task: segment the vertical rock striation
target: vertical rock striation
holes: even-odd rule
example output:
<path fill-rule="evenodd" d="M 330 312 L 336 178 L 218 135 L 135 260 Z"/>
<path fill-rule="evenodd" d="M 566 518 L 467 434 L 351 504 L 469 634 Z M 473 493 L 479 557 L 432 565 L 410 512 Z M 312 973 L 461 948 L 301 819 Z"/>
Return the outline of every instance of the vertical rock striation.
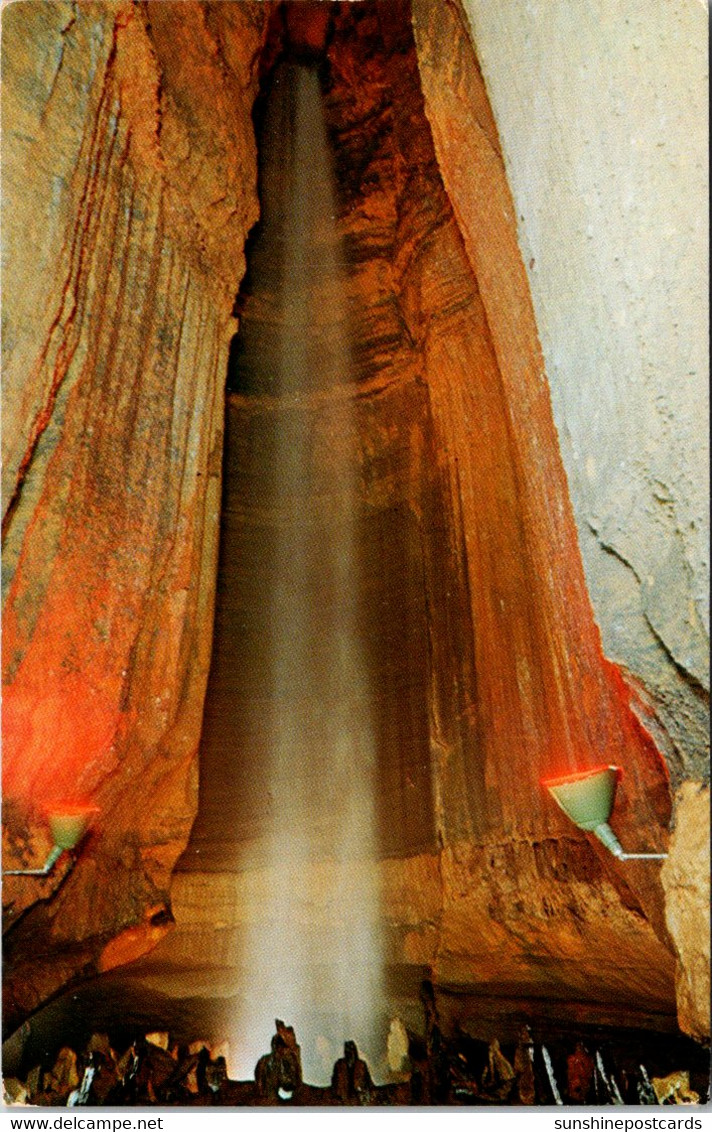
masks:
<path fill-rule="evenodd" d="M 262 5 L 127 3 L 14 5 L 3 18 L 3 228 L 11 264 L 5 276 L 4 561 L 9 574 L 4 615 L 4 786 L 6 802 L 6 865 L 35 865 L 30 846 L 45 802 L 86 796 L 102 808 L 93 833 L 72 875 L 7 880 L 8 922 L 63 881 L 53 898 L 25 915 L 21 935 L 37 932 L 32 964 L 9 937 L 8 1021 L 35 1005 L 79 969 L 88 969 L 110 937 L 147 920 L 146 947 L 169 926 L 167 891 L 172 865 L 183 847 L 197 807 L 196 755 L 209 659 L 220 498 L 224 371 L 246 235 L 257 215 L 254 142 L 250 115 L 266 9 Z M 58 947 L 65 958 L 49 962 Z"/>
<path fill-rule="evenodd" d="M 523 266 L 514 243 L 514 207 L 503 176 L 498 171 L 502 164 L 482 79 L 471 49 L 463 7 L 475 14 L 476 5 L 455 3 L 436 6 L 415 0 L 413 11 L 425 105 L 442 176 L 459 223 L 467 253 L 475 268 L 507 394 L 506 401 L 513 438 L 523 457 L 521 516 L 532 516 L 526 543 L 532 561 L 529 576 L 557 626 L 543 668 L 551 661 L 548 699 L 557 685 L 567 700 L 563 718 L 570 722 L 584 716 L 577 742 L 599 744 L 602 760 L 620 762 L 635 778 L 635 786 L 615 811 L 628 843 L 637 846 L 651 828 L 665 828 L 670 810 L 661 793 L 660 760 L 647 735 L 631 715 L 642 718 L 665 753 L 674 782 L 708 773 L 705 676 L 689 678 L 669 642 L 685 639 L 687 654 L 698 656 L 703 635 L 693 600 L 677 602 L 675 618 L 667 613 L 664 628 L 659 623 L 661 608 L 670 609 L 672 594 L 690 584 L 686 565 L 680 562 L 679 531 L 667 528 L 662 540 L 660 522 L 641 540 L 640 531 L 649 521 L 650 509 L 635 513 L 629 502 L 644 454 L 619 465 L 625 469 L 626 487 L 616 489 L 617 509 L 629 508 L 628 520 L 603 548 L 627 566 L 641 555 L 655 558 L 645 585 L 632 569 L 643 596 L 647 621 L 656 639 L 657 659 L 637 628 L 627 588 L 605 585 L 606 605 L 601 607 L 600 569 L 592 580 L 598 601 L 597 618 L 604 629 L 606 646 L 628 666 L 620 671 L 602 660 L 597 627 L 593 625 L 577 550 L 572 515 L 554 427 Z M 679 1013 L 685 1027 L 697 1035 L 704 1030 L 709 994 L 703 952 L 688 965 L 689 951 L 681 925 L 679 900 L 669 906 L 675 868 L 665 868 L 662 881 L 667 891 L 667 925 L 676 942 L 679 963 L 678 986 L 684 989 Z M 637 444 L 646 419 L 639 398 L 631 395 L 630 404 L 615 409 L 608 403 L 619 394 L 613 374 L 605 373 L 607 416 L 596 408 L 594 436 L 604 428 L 602 458 L 611 482 L 620 475 L 612 466 L 618 432 L 624 425 Z M 703 887 L 696 882 L 687 888 L 688 916 L 707 919 L 709 904 Z M 629 879 L 648 910 L 651 878 L 638 871 Z M 708 844 L 700 841 L 692 868 L 692 876 L 705 875 L 709 866 Z M 658 479 L 654 494 L 670 519 L 676 505 Z M 574 551 L 568 561 L 548 556 L 544 524 L 549 527 L 548 544 Z M 646 319 L 667 318 L 664 309 L 648 291 Z M 587 419 L 565 421 L 563 431 L 589 432 Z M 697 491 L 688 489 L 677 510 L 694 509 Z M 561 156 L 554 140 L 550 176 L 557 177 Z M 688 427 L 689 407 L 681 411 L 682 436 L 699 435 Z M 543 141 L 538 134 L 531 143 L 527 134 L 509 142 L 524 148 Z M 551 247 L 547 254 L 558 261 L 562 279 L 566 274 L 561 251 Z M 598 451 L 587 458 L 587 475 L 600 464 Z M 671 568 L 670 585 L 665 595 L 658 578 Z M 689 803 L 679 814 L 682 825 L 690 830 Z M 493 29 L 479 12 L 474 23 L 490 33 Z M 559 275 L 549 264 L 549 285 L 555 289 Z M 598 391 L 585 386 L 582 401 L 598 397 Z M 665 411 L 668 402 L 664 393 L 656 400 L 656 410 Z M 611 623 L 627 638 L 613 643 Z M 497 75 L 498 106 L 503 106 L 501 79 Z M 605 161 L 617 163 L 619 153 L 605 152 Z M 601 489 L 601 509 L 612 508 Z M 638 35 L 626 17 L 626 35 Z M 606 286 L 601 286 L 601 303 L 609 301 Z M 567 739 L 560 734 L 556 745 L 562 750 Z M 685 218 L 692 206 L 688 200 L 681 210 Z M 564 350 L 574 349 L 575 332 Z M 517 169 L 521 171 L 521 152 L 517 150 Z M 636 410 L 641 414 L 636 420 L 627 419 Z M 624 543 L 632 553 L 618 553 Z M 660 907 L 660 888 L 653 901 Z M 691 267 L 693 292 L 697 276 Z M 695 521 L 690 524 L 691 538 L 695 535 Z M 574 385 L 582 384 L 577 371 Z"/>

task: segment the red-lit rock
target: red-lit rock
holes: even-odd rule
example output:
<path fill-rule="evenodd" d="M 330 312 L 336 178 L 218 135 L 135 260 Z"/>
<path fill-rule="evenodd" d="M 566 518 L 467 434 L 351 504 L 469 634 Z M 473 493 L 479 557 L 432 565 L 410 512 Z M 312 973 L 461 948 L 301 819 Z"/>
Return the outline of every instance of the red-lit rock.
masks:
<path fill-rule="evenodd" d="M 39 836 L 43 801 L 81 797 L 99 804 L 102 815 L 69 877 L 59 868 L 45 880 L 15 878 L 4 888 L 10 919 L 64 882 L 51 901 L 42 953 L 35 954 L 30 977 L 22 955 L 9 965 L 7 1021 L 37 1005 L 80 967 L 89 970 L 111 937 L 143 921 L 145 909 L 166 901 L 171 868 L 183 846 L 196 810 L 196 754 L 209 656 L 219 507 L 224 367 L 233 324 L 231 308 L 244 266 L 243 241 L 257 214 L 254 143 L 250 115 L 266 6 L 168 3 L 138 7 L 123 3 L 12 7 L 3 16 L 4 120 L 17 130 L 3 157 L 4 231 L 12 261 L 5 275 L 4 490 L 4 563 L 11 576 L 4 613 L 4 784 L 7 812 L 5 868 L 28 863 L 22 840 Z M 64 948 L 64 959 L 54 963 L 52 945 Z M 45 917 L 45 904 L 26 915 Z"/>
<path fill-rule="evenodd" d="M 330 5 L 322 0 L 304 0 L 298 4 L 289 4 L 285 6 L 286 39 L 288 47 L 297 55 L 317 56 L 323 53 L 326 45 L 326 40 L 332 13 Z"/>

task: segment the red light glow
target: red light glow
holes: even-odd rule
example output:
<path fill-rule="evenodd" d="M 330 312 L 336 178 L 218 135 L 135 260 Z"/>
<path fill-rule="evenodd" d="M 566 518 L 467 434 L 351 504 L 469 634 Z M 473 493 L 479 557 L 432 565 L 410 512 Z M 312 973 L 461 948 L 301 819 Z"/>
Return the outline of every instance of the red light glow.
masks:
<path fill-rule="evenodd" d="M 68 818 L 85 817 L 89 818 L 99 812 L 99 807 L 87 803 L 73 802 L 62 803 L 58 802 L 44 807 L 44 812 L 48 818 L 56 817 L 60 818 L 64 817 Z"/>
<path fill-rule="evenodd" d="M 617 775 L 617 780 L 619 783 L 622 777 L 622 772 L 621 768 L 610 764 L 603 764 L 595 767 L 557 777 L 549 778 L 540 780 L 542 786 L 546 788 L 556 787 L 567 783 L 571 783 L 595 776 L 607 770 L 615 771 Z"/>
<path fill-rule="evenodd" d="M 51 804 L 61 809 L 66 805 L 85 806 L 93 791 L 92 784 L 96 777 L 96 765 L 106 763 L 116 727 L 116 714 L 110 703 L 77 674 L 36 689 L 24 687 L 22 679 L 6 689 L 3 699 L 2 735 L 3 743 L 3 788 L 5 798 L 22 799 L 38 810 Z"/>

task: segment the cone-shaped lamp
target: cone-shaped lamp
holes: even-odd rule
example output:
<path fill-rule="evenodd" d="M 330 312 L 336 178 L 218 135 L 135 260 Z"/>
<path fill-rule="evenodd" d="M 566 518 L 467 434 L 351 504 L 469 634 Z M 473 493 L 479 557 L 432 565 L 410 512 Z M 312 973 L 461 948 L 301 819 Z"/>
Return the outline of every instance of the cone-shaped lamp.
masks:
<path fill-rule="evenodd" d="M 36 869 L 4 870 L 2 875 L 19 875 L 46 876 L 65 850 L 72 849 L 81 841 L 93 816 L 98 812 L 98 807 L 66 803 L 49 806 L 45 811 L 53 840 L 53 846 L 42 868 Z"/>
<path fill-rule="evenodd" d="M 637 858 L 660 859 L 668 854 L 639 853 L 631 854 L 624 852 L 618 839 L 608 823 L 613 809 L 617 784 L 621 776 L 620 768 L 610 765 L 547 780 L 542 782 L 564 813 L 580 828 L 595 835 L 613 855 L 622 860 Z"/>
<path fill-rule="evenodd" d="M 71 849 L 75 847 L 84 835 L 92 818 L 98 811 L 97 807 L 81 805 L 59 805 L 48 807 L 46 811 L 49 825 L 55 846 L 65 849 Z"/>
<path fill-rule="evenodd" d="M 623 850 L 608 822 L 612 812 L 620 769 L 614 766 L 606 766 L 544 781 L 544 785 L 562 810 L 578 827 L 588 832 L 593 832 L 616 857 L 623 857 Z"/>

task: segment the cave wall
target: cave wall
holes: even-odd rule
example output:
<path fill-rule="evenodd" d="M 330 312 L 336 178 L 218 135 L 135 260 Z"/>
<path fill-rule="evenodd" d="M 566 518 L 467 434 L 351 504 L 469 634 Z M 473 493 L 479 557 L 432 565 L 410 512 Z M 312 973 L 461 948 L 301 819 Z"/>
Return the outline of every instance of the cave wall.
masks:
<path fill-rule="evenodd" d="M 255 148 L 250 118 L 265 11 L 251 6 L 107 3 L 12 4 L 3 12 L 3 388 L 4 520 L 3 747 L 5 867 L 38 866 L 47 852 L 40 808 L 51 800 L 88 797 L 102 808 L 77 866 L 68 877 L 64 862 L 47 878 L 5 878 L 3 899 L 10 928 L 26 912 L 7 944 L 6 1022 L 29 1010 L 78 972 L 111 966 L 153 945 L 170 926 L 167 885 L 197 810 L 196 754 L 209 661 L 220 499 L 224 369 L 233 323 L 232 306 L 244 267 L 243 243 L 256 217 Z"/>
<path fill-rule="evenodd" d="M 532 297 L 589 588 L 606 655 L 620 665 L 654 708 L 658 741 L 664 743 L 673 778 L 708 778 L 709 604 L 708 431 L 708 196 L 707 15 L 704 4 L 689 0 L 650 7 L 639 0 L 622 3 L 515 2 L 504 6 L 464 0 L 501 140 Z"/>
<path fill-rule="evenodd" d="M 698 849 L 684 858 L 688 896 L 700 919 L 697 932 L 674 916 L 669 923 L 679 954 L 699 949 L 697 993 L 682 995 L 681 1024 L 696 1035 L 709 1034 L 709 944 L 703 927 L 709 911 L 709 714 L 708 178 L 707 21 L 705 7 L 691 0 L 650 8 L 637 0 L 624 4 L 515 3 L 504 5 L 462 0 L 498 129 L 551 395 L 551 401 L 576 521 L 588 588 L 606 656 L 615 661 L 634 693 L 633 705 L 664 752 L 676 793 L 674 824 L 683 826 Z M 666 888 L 676 871 L 672 863 L 662 873 Z M 454 171 L 441 164 L 449 189 Z M 679 838 L 670 852 L 681 854 Z M 462 70 L 453 85 L 462 88 Z"/>
<path fill-rule="evenodd" d="M 4 19 L 5 121 L 15 123 L 3 159 L 3 221 L 11 273 L 5 276 L 6 424 L 5 778 L 7 863 L 35 864 L 43 858 L 35 814 L 40 803 L 71 790 L 98 800 L 104 812 L 72 875 L 6 884 L 8 924 L 30 911 L 8 936 L 9 1019 L 21 1017 L 73 976 L 123 963 L 157 943 L 170 927 L 169 877 L 197 810 L 197 751 L 209 662 L 216 561 L 225 374 L 245 238 L 258 213 L 251 114 L 268 5 L 150 3 L 144 8 L 106 4 L 13 5 Z M 413 5 L 418 59 L 402 41 L 404 4 L 388 5 L 394 17 L 363 23 L 331 94 L 331 129 L 344 132 L 344 154 L 363 175 L 359 194 L 344 207 L 345 234 L 360 254 L 353 290 L 365 297 L 362 369 L 373 385 L 365 399 L 364 499 L 375 515 L 397 503 L 419 539 L 430 628 L 428 726 L 440 854 L 383 867 L 400 961 L 428 965 L 444 983 L 508 992 L 592 996 L 664 1014 L 671 1006 L 672 966 L 659 881 L 650 867 L 633 889 L 620 868 L 568 825 L 539 789 L 542 772 L 622 758 L 628 778 L 618 813 L 631 837 L 641 828 L 663 838 L 670 806 L 663 763 L 629 707 L 631 692 L 603 657 L 588 600 L 505 171 L 483 83 L 454 5 Z M 431 477 L 443 526 L 433 530 L 417 484 L 398 484 L 401 474 Z M 428 421 L 424 435 L 407 429 L 419 460 L 403 461 L 405 403 Z M 444 549 L 453 559 L 454 592 L 443 602 Z M 411 896 L 425 876 L 429 896 L 422 920 Z M 453 624 L 472 632 L 452 653 Z M 431 907 L 433 874 L 439 879 L 439 906 Z M 384 38 L 388 77 L 376 47 Z"/>

